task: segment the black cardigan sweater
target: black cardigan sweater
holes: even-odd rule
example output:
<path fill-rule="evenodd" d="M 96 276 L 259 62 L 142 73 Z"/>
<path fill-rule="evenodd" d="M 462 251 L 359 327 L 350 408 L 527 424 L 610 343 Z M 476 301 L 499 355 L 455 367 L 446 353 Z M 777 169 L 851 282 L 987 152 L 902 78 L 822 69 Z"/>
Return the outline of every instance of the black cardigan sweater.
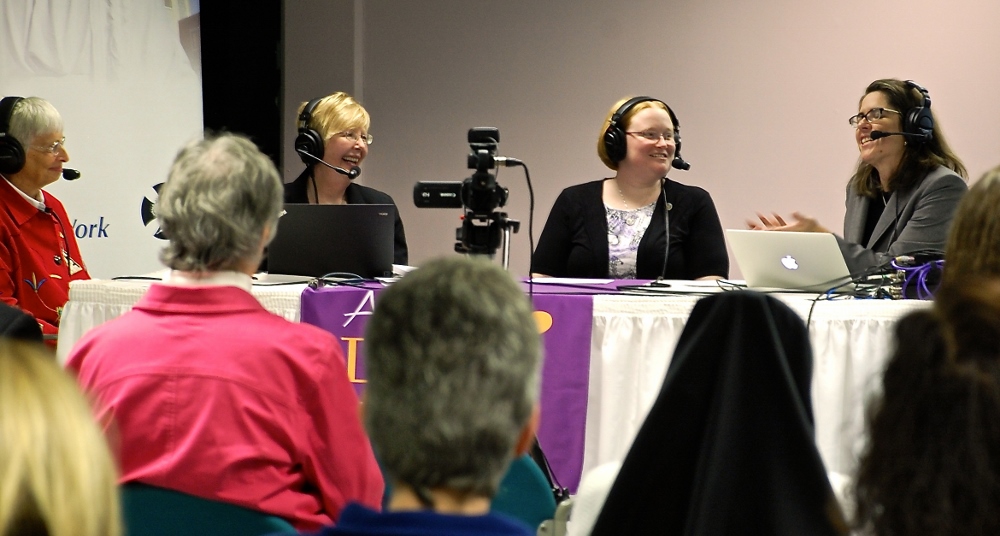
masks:
<path fill-rule="evenodd" d="M 609 252 L 607 218 L 602 197 L 604 179 L 566 188 L 557 199 L 546 222 L 532 258 L 531 272 L 557 277 L 608 278 Z M 729 277 L 729 260 L 721 225 L 716 209 L 709 194 L 701 188 L 684 185 L 668 179 L 664 183 L 665 195 L 669 203 L 670 245 L 665 275 L 669 279 L 694 279 L 706 276 Z M 664 221 L 664 203 L 662 195 L 656 205 L 652 219 L 640 242 L 637 254 L 637 278 L 654 279 L 663 275 L 666 236 Z"/>

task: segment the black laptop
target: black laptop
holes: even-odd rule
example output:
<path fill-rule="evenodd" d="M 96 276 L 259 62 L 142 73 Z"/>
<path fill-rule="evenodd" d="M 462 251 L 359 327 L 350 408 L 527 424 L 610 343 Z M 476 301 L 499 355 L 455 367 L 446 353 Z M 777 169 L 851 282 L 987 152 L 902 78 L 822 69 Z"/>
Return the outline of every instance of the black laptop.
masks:
<path fill-rule="evenodd" d="M 390 204 L 359 204 L 337 205 L 285 204 L 283 215 L 279 218 L 277 233 L 268 248 L 268 273 L 319 277 L 330 274 L 354 274 L 367 278 L 392 276 L 392 269 L 396 207 Z"/>

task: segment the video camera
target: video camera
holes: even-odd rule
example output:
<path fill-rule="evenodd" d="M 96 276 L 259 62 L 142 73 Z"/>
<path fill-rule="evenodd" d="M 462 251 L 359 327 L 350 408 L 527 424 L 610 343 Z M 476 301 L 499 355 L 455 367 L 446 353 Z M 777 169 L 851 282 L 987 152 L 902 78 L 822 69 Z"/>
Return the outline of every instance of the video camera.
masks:
<path fill-rule="evenodd" d="M 415 205 L 419 208 L 464 208 L 463 224 L 456 231 L 455 251 L 462 253 L 494 255 L 501 242 L 501 238 L 519 230 L 519 222 L 508 218 L 506 213 L 497 211 L 507 203 L 508 189 L 497 184 L 496 175 L 488 171 L 501 166 L 523 165 L 519 160 L 498 156 L 499 130 L 494 127 L 475 127 L 468 131 L 468 142 L 472 151 L 467 158 L 468 168 L 476 171 L 462 182 L 440 181 L 423 181 L 415 183 L 413 196 Z"/>

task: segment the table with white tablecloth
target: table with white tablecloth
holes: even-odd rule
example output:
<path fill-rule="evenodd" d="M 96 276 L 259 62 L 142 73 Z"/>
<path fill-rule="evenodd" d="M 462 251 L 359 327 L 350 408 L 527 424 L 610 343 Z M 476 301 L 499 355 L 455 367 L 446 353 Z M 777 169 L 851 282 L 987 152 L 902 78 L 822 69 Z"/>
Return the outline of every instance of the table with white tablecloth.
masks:
<path fill-rule="evenodd" d="M 589 387 L 580 396 L 586 396 L 585 433 L 582 464 L 563 469 L 562 479 L 574 489 L 581 473 L 604 462 L 623 458 L 657 395 L 676 343 L 698 295 L 658 295 L 594 294 L 590 355 L 580 357 L 589 361 Z M 814 353 L 813 400 L 818 448 L 829 470 L 850 474 L 863 441 L 865 399 L 878 388 L 879 376 L 891 350 L 893 322 L 908 312 L 928 306 L 928 302 L 845 299 L 815 302 L 808 327 Z M 57 353 L 63 362 L 70 348 L 87 330 L 129 310 L 149 286 L 149 281 L 93 281 L 74 281 L 63 314 Z M 267 309 L 294 322 L 300 318 L 303 284 L 283 286 L 254 286 L 253 293 Z M 778 296 L 805 319 L 810 315 L 811 295 L 787 294 Z M 559 408 L 543 408 L 543 419 L 559 420 Z"/>
<path fill-rule="evenodd" d="M 59 336 L 57 344 L 57 356 L 60 363 L 64 363 L 72 346 L 89 330 L 123 314 L 134 306 L 154 281 L 151 277 L 139 279 L 73 281 L 70 286 L 69 301 L 65 304 L 61 317 Z M 300 314 L 300 295 L 306 285 L 302 283 L 283 285 L 255 285 L 252 290 L 253 294 L 264 307 L 271 312 L 291 321 L 298 321 Z"/>
<path fill-rule="evenodd" d="M 601 295 L 594 298 L 592 344 L 583 472 L 604 462 L 622 459 L 658 393 L 675 347 L 687 318 L 697 298 L 688 296 L 655 297 L 620 295 Z M 929 301 L 845 300 L 817 301 L 808 325 L 814 356 L 812 394 L 817 444 L 828 470 L 851 474 L 863 442 L 864 406 L 867 397 L 879 388 L 880 374 L 892 348 L 892 332 L 895 321 L 906 313 L 929 306 Z M 778 296 L 805 320 L 809 315 L 812 295 L 786 294 Z"/>

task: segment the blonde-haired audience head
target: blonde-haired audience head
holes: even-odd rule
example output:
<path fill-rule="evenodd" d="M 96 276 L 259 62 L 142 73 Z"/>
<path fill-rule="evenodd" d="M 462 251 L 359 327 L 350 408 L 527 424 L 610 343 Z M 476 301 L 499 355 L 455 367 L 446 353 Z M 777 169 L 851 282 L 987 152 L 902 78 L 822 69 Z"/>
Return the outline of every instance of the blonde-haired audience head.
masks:
<path fill-rule="evenodd" d="M 0 338 L 0 423 L 0 535 L 95 536 L 116 536 L 123 534 L 115 466 L 104 437 L 94 421 L 90 406 L 71 378 L 63 372 L 44 348 Z"/>

